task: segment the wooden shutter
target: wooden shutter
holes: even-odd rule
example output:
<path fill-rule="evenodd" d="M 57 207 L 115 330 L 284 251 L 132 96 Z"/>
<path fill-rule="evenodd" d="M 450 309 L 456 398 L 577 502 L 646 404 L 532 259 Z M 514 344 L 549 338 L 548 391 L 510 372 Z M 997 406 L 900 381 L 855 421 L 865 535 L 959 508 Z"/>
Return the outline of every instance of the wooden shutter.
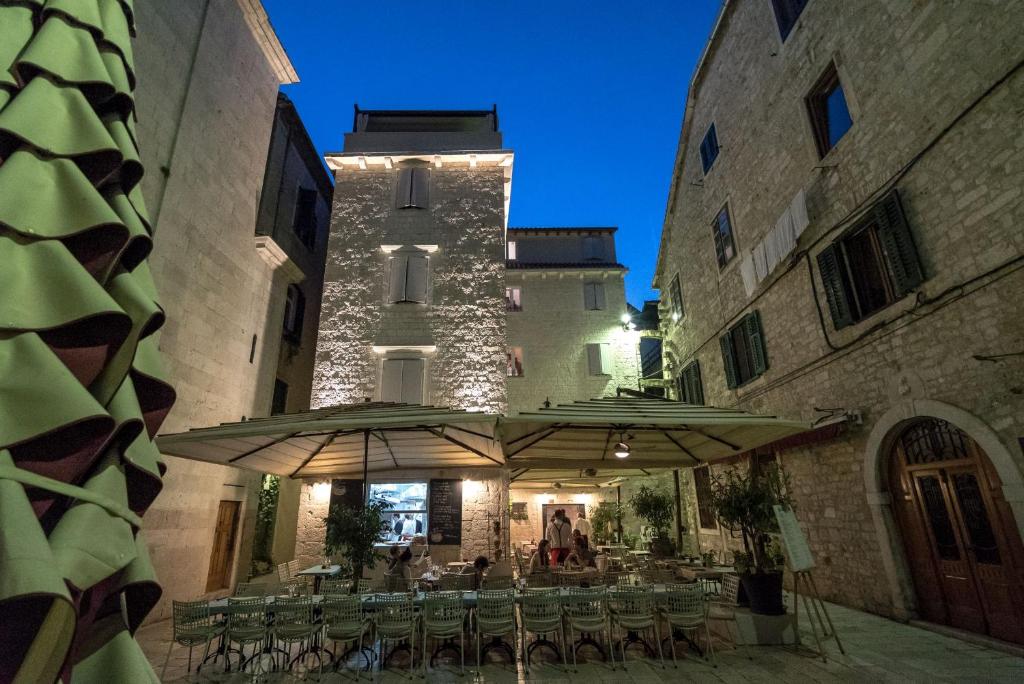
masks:
<path fill-rule="evenodd" d="M 403 365 L 404 361 L 400 359 L 385 359 L 383 362 L 383 368 L 381 384 L 381 400 L 387 402 L 402 402 L 402 387 Z"/>
<path fill-rule="evenodd" d="M 684 369 L 681 376 L 681 382 L 683 393 L 683 400 L 687 403 L 698 405 L 703 405 L 704 401 L 701 376 L 699 362 L 695 360 Z"/>
<path fill-rule="evenodd" d="M 402 372 L 401 401 L 413 404 L 423 404 L 424 371 L 424 361 L 421 359 L 406 359 L 402 361 Z"/>
<path fill-rule="evenodd" d="M 831 316 L 836 330 L 854 323 L 847 290 L 844 284 L 842 258 L 839 243 L 827 246 L 817 257 L 817 261 Z"/>
<path fill-rule="evenodd" d="M 406 258 L 407 263 L 405 289 L 405 302 L 425 303 L 426 299 L 428 264 L 427 257 L 422 255 L 408 255 Z"/>
<path fill-rule="evenodd" d="M 593 283 L 594 297 L 594 309 L 598 310 L 602 310 L 606 309 L 604 283 Z"/>
<path fill-rule="evenodd" d="M 412 202 L 413 174 L 414 169 L 410 168 L 399 169 L 398 174 L 396 194 L 396 207 L 400 209 L 407 208 L 413 206 Z"/>
<path fill-rule="evenodd" d="M 768 368 L 768 361 L 765 348 L 763 331 L 759 311 L 755 310 L 744 318 L 744 328 L 747 338 L 752 362 L 751 366 L 753 375 L 756 376 L 763 374 Z"/>
<path fill-rule="evenodd" d="M 873 211 L 878 227 L 878 235 L 892 278 L 896 297 L 902 297 L 920 284 L 924 279 L 917 251 L 910 231 L 901 207 L 897 191 L 893 190 L 874 206 Z"/>
<path fill-rule="evenodd" d="M 596 296 L 594 288 L 594 283 L 584 283 L 584 288 L 585 310 L 594 310 L 596 307 Z"/>
<path fill-rule="evenodd" d="M 609 374 L 610 368 L 610 351 L 608 343 L 587 343 L 588 366 L 590 375 L 604 375 Z"/>
<path fill-rule="evenodd" d="M 411 172 L 410 206 L 424 209 L 428 208 L 429 196 L 429 183 L 430 173 L 429 169 L 423 168 L 413 168 Z"/>
<path fill-rule="evenodd" d="M 604 259 L 604 244 L 600 237 L 591 236 L 583 237 L 583 259 L 586 261 L 599 261 Z"/>
<path fill-rule="evenodd" d="M 389 258 L 389 291 L 388 302 L 395 303 L 405 301 L 406 295 L 407 272 L 408 268 L 408 256 L 403 254 L 395 254 Z"/>
<path fill-rule="evenodd" d="M 734 356 L 732 340 L 731 338 L 732 332 L 730 331 L 719 338 L 721 351 L 723 359 L 723 363 L 726 379 L 727 387 L 731 389 L 735 388 L 737 384 L 736 362 Z"/>

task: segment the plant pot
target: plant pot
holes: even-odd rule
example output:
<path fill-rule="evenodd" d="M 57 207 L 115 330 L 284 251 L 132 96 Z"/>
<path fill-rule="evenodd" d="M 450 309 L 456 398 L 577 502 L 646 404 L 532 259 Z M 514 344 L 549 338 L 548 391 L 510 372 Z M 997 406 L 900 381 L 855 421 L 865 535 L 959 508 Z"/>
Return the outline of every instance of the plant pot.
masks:
<path fill-rule="evenodd" d="M 675 552 L 675 546 L 674 541 L 666 537 L 653 538 L 649 543 L 648 549 L 655 558 L 669 558 L 674 556 Z"/>
<path fill-rule="evenodd" d="M 752 613 L 764 615 L 781 615 L 785 614 L 782 589 L 783 585 L 783 572 L 770 572 L 768 573 L 749 573 L 742 576 L 741 581 L 750 605 L 750 609 Z"/>

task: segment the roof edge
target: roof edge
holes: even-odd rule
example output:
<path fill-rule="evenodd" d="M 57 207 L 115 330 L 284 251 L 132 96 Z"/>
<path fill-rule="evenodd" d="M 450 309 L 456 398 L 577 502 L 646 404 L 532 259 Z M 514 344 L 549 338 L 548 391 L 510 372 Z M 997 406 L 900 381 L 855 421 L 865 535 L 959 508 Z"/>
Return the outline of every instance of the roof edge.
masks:
<path fill-rule="evenodd" d="M 281 85 L 292 84 L 299 82 L 299 77 L 272 25 L 261 0 L 237 0 L 246 22 L 250 30 L 279 81 Z"/>

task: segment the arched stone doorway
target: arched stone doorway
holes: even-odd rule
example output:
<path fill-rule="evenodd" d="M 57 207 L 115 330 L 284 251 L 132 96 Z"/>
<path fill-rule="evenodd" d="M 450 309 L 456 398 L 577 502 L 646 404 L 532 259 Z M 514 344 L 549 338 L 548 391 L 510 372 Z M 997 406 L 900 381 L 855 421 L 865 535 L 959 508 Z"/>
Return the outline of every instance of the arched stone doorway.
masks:
<path fill-rule="evenodd" d="M 1024 626 L 1019 617 L 1024 614 L 1024 546 L 1010 505 L 1003 496 L 1003 483 L 988 457 L 975 440 L 949 421 L 933 417 L 922 417 L 902 423 L 888 442 L 888 488 L 894 517 L 915 592 L 918 611 L 922 619 L 986 634 L 1017 643 L 1024 643 Z"/>

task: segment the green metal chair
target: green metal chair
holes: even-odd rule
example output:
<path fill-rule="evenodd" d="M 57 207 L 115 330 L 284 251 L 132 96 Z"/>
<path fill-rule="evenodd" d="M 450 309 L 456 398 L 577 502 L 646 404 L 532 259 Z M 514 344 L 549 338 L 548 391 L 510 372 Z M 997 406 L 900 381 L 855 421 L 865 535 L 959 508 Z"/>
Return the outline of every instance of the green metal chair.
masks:
<path fill-rule="evenodd" d="M 496 648 L 503 649 L 509 657 L 510 663 L 515 667 L 515 641 L 517 628 L 514 591 L 510 588 L 498 590 L 480 590 L 477 595 L 477 602 L 474 614 L 476 625 L 478 670 L 483 665 L 482 657 L 489 649 Z M 512 638 L 511 646 L 500 638 L 510 634 Z M 482 640 L 486 636 L 493 640 L 483 647 Z"/>
<path fill-rule="evenodd" d="M 410 592 L 413 588 L 413 581 L 400 574 L 385 575 L 384 580 L 385 591 L 389 593 L 401 593 Z"/>
<path fill-rule="evenodd" d="M 342 595 L 326 594 L 320 605 L 324 640 L 329 639 L 336 643 L 340 642 L 344 644 L 355 643 L 334 660 L 332 670 L 337 671 L 339 666 L 344 665 L 351 654 L 361 652 L 366 660 L 366 670 L 370 669 L 372 662 L 372 649 L 363 645 L 364 636 L 371 631 L 371 622 L 362 609 L 362 598 L 357 595 Z M 356 668 L 356 679 L 360 678 L 360 670 Z"/>
<path fill-rule="evenodd" d="M 368 578 L 361 578 L 355 583 L 356 589 L 355 593 L 361 595 L 373 593 L 375 588 L 373 579 Z"/>
<path fill-rule="evenodd" d="M 351 594 L 352 580 L 332 578 L 327 578 L 322 581 L 320 587 L 320 594 L 324 596 L 346 596 Z"/>
<path fill-rule="evenodd" d="M 546 571 L 533 573 L 526 576 L 526 584 L 527 588 L 550 588 L 552 585 L 552 573 Z"/>
<path fill-rule="evenodd" d="M 290 669 L 307 651 L 311 651 L 321 627 L 314 622 L 312 601 L 310 596 L 280 597 L 273 602 L 273 634 L 277 647 L 289 657 L 292 645 L 298 644 L 300 648 L 299 654 L 289 662 L 283 664 Z M 316 652 L 320 670 L 322 674 L 322 657 Z"/>
<path fill-rule="evenodd" d="M 503 575 L 495 577 L 484 576 L 482 587 L 487 590 L 502 590 L 513 589 L 515 580 L 511 575 Z"/>
<path fill-rule="evenodd" d="M 463 593 L 459 591 L 448 592 L 439 591 L 429 593 L 425 598 L 421 617 L 422 623 L 422 666 L 423 678 L 427 677 L 427 640 L 432 637 L 446 640 L 431 654 L 430 661 L 431 668 L 435 659 L 441 652 L 457 648 L 452 641 L 455 637 L 459 638 L 458 650 L 460 655 L 460 675 L 465 673 L 464 630 L 466 612 L 463 602 Z"/>
<path fill-rule="evenodd" d="M 579 587 L 582 577 L 582 573 L 574 572 L 556 571 L 552 573 L 554 587 Z"/>
<path fill-rule="evenodd" d="M 614 652 L 612 648 L 607 611 L 607 593 L 604 587 L 585 588 L 571 587 L 565 589 L 568 593 L 563 599 L 563 609 L 569 630 L 569 639 L 572 645 L 573 671 L 578 673 L 577 650 L 586 645 L 593 646 L 606 660 L 610 655 L 611 667 L 615 669 Z M 607 655 L 599 643 L 592 635 L 604 632 L 609 649 Z M 574 636 L 577 630 L 581 635 L 578 644 Z"/>
<path fill-rule="evenodd" d="M 395 593 L 393 594 L 376 594 L 373 599 L 375 611 L 373 620 L 376 638 L 381 641 L 380 660 L 380 672 L 385 666 L 387 661 L 401 646 L 395 648 L 390 655 L 386 655 L 387 641 L 404 640 L 410 655 L 409 676 L 413 677 L 414 665 L 414 642 L 416 634 L 417 618 L 413 604 L 412 595 L 407 593 Z"/>
<path fill-rule="evenodd" d="M 440 578 L 440 585 L 441 591 L 468 591 L 473 590 L 474 574 L 443 573 Z"/>
<path fill-rule="evenodd" d="M 189 649 L 187 672 L 191 672 L 192 651 L 195 646 L 204 645 L 204 656 L 196 670 L 197 674 L 209 654 L 210 645 L 212 641 L 223 634 L 225 626 L 215 620 L 205 600 L 185 602 L 172 601 L 173 625 L 173 640 Z"/>
<path fill-rule="evenodd" d="M 690 584 L 676 584 L 668 585 L 659 609 L 668 626 L 668 634 L 667 638 L 670 642 L 674 667 L 678 667 L 676 658 L 674 629 L 678 629 L 683 631 L 692 630 L 698 634 L 702 627 L 707 640 L 709 660 L 715 665 L 713 646 L 707 619 L 707 610 L 703 588 L 697 583 Z"/>
<path fill-rule="evenodd" d="M 262 672 L 262 659 L 258 659 L 267 640 L 268 632 L 267 605 L 264 597 L 230 597 L 228 601 L 228 615 L 226 637 L 227 645 L 237 644 L 239 656 L 239 671 L 243 671 L 249 662 L 256 659 L 258 668 Z M 253 651 L 247 660 L 245 656 L 245 646 L 253 646 Z"/>
<path fill-rule="evenodd" d="M 652 586 L 639 586 L 637 587 L 616 587 L 609 592 L 609 611 L 610 625 L 613 635 L 617 626 L 627 632 L 619 641 L 624 669 L 626 664 L 626 647 L 632 643 L 641 643 L 647 651 L 653 653 L 648 643 L 638 636 L 638 632 L 649 630 L 653 631 L 657 646 L 657 651 L 664 670 L 665 666 L 658 623 L 658 615 Z"/>
<path fill-rule="evenodd" d="M 266 592 L 269 585 L 266 583 L 258 583 L 240 582 L 236 584 L 233 596 L 238 597 L 262 597 L 266 596 Z"/>
<path fill-rule="evenodd" d="M 520 608 L 521 616 L 521 638 L 522 658 L 525 672 L 529 673 L 530 659 L 534 650 L 538 648 L 548 648 L 563 659 L 563 668 L 567 669 L 566 640 L 563 619 L 563 612 L 558 588 L 527 588 L 523 595 Z M 559 634 L 558 645 L 548 639 L 547 634 Z M 528 646 L 526 637 L 528 633 L 535 633 L 536 637 Z"/>

